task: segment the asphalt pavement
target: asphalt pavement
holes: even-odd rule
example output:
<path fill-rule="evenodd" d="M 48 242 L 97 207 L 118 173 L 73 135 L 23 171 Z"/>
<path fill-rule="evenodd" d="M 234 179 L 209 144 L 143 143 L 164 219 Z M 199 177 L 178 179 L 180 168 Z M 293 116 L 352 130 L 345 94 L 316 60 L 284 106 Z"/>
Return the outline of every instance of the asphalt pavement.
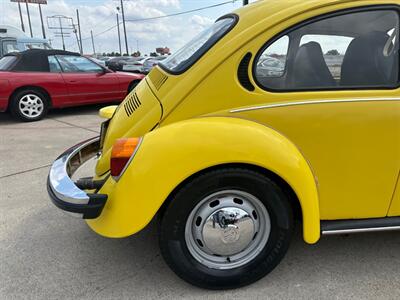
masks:
<path fill-rule="evenodd" d="M 306 245 L 301 238 L 301 228 L 297 229 L 289 251 L 282 263 L 267 277 L 248 287 L 227 291 L 207 291 L 188 285 L 177 277 L 167 266 L 159 254 L 156 225 L 151 224 L 139 234 L 125 239 L 108 239 L 98 236 L 88 228 L 84 221 L 70 217 L 59 210 L 50 202 L 46 190 L 46 178 L 52 161 L 67 148 L 98 133 L 101 120 L 97 115 L 98 106 L 52 111 L 44 121 L 32 123 L 18 123 L 5 114 L 0 114 L 0 299 L 400 299 L 400 232 L 378 233 L 325 237 L 315 246 Z"/>

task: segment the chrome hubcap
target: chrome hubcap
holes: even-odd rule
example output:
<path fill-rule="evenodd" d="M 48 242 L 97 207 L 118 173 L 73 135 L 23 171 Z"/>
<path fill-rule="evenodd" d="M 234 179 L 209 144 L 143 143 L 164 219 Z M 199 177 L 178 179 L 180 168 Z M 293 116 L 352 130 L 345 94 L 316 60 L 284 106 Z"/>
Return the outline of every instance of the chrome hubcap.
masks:
<path fill-rule="evenodd" d="M 257 256 L 265 246 L 268 240 L 271 226 L 269 215 L 265 207 L 259 199 L 248 193 L 236 190 L 227 190 L 215 193 L 202 200 L 192 211 L 186 223 L 185 232 L 185 239 L 189 251 L 195 259 L 204 265 L 210 268 L 221 269 L 232 269 L 243 265 L 249 262 Z"/>
<path fill-rule="evenodd" d="M 217 211 L 210 216 L 205 223 L 201 231 L 205 247 L 210 250 L 214 254 L 224 256 L 234 255 L 246 249 L 255 234 L 255 227 L 254 220 L 249 216 L 247 212 L 239 208 L 231 207 L 226 207 Z"/>
<path fill-rule="evenodd" d="M 27 94 L 22 97 L 19 102 L 19 109 L 22 115 L 23 115 L 28 118 L 33 118 L 37 117 L 42 114 L 44 108 L 44 104 L 42 99 L 38 96 L 34 94 Z"/>

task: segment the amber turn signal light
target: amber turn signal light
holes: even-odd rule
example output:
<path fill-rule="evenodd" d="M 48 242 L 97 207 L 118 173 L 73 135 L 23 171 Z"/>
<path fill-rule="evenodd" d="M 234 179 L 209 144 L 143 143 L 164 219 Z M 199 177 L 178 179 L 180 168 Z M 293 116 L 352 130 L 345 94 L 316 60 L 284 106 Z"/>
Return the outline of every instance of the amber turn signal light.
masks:
<path fill-rule="evenodd" d="M 116 177 L 120 176 L 122 172 L 130 160 L 132 156 L 135 152 L 140 143 L 141 139 L 139 138 L 123 138 L 121 139 L 117 139 L 113 146 L 111 156 L 110 168 L 111 172 L 111 176 Z"/>

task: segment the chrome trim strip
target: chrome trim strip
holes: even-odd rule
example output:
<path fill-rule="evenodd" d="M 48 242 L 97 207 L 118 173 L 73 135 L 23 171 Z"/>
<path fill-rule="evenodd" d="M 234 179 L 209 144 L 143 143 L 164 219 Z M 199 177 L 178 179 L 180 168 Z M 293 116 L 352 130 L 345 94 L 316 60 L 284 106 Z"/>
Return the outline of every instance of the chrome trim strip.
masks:
<path fill-rule="evenodd" d="M 271 104 L 244 108 L 235 109 L 230 111 L 230 113 L 236 113 L 249 111 L 280 107 L 293 106 L 314 104 L 337 103 L 341 103 L 341 102 L 345 103 L 354 102 L 366 102 L 383 101 L 387 102 L 388 101 L 400 101 L 400 97 L 394 97 L 392 98 L 366 98 L 344 99 L 333 99 L 315 100 L 291 102 Z"/>
<path fill-rule="evenodd" d="M 390 226 L 388 227 L 382 227 L 362 228 L 352 229 L 334 230 L 322 231 L 322 235 L 336 235 L 340 234 L 357 233 L 375 232 L 388 231 L 393 231 L 400 230 L 400 226 Z"/>
<path fill-rule="evenodd" d="M 89 200 L 89 196 L 82 190 L 77 187 L 70 177 L 72 175 L 68 172 L 70 161 L 74 156 L 78 154 L 80 158 L 80 164 L 82 163 L 81 150 L 89 146 L 90 145 L 99 141 L 99 137 L 96 137 L 85 142 L 78 147 L 61 155 L 53 164 L 50 170 L 49 177 L 50 188 L 57 197 L 58 198 L 65 202 L 73 204 L 88 204 Z M 93 153 L 93 156 L 97 154 L 98 153 Z"/>

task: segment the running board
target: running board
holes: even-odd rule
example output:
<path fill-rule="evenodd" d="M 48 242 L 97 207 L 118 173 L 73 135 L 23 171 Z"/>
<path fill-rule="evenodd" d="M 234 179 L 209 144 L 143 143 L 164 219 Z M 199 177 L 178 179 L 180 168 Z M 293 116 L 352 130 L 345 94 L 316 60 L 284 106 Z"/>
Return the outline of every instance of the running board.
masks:
<path fill-rule="evenodd" d="M 363 219 L 345 220 L 321 221 L 321 231 L 322 235 L 348 234 L 349 233 L 375 232 L 380 231 L 389 231 L 400 230 L 400 217 L 387 217 L 385 218 Z"/>

